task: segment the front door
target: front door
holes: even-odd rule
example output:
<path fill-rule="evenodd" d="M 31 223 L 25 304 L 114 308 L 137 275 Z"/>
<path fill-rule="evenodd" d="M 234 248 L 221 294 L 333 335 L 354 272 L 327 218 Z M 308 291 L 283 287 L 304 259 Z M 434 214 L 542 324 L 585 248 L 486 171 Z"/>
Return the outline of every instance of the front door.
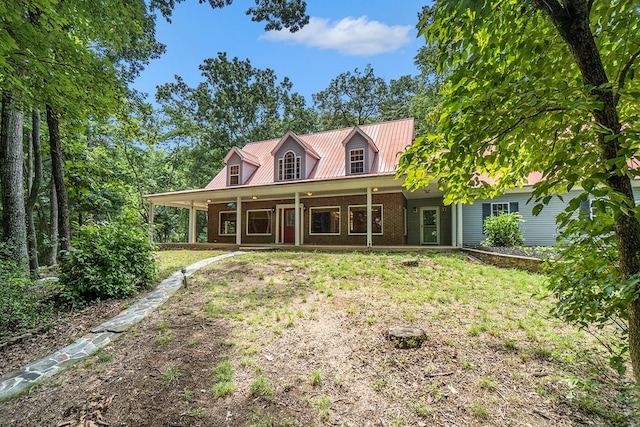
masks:
<path fill-rule="evenodd" d="M 295 208 L 283 208 L 281 218 L 281 242 L 295 244 Z"/>
<path fill-rule="evenodd" d="M 425 207 L 421 209 L 421 244 L 431 244 L 438 245 L 440 241 L 439 238 L 439 208 L 435 207 Z"/>

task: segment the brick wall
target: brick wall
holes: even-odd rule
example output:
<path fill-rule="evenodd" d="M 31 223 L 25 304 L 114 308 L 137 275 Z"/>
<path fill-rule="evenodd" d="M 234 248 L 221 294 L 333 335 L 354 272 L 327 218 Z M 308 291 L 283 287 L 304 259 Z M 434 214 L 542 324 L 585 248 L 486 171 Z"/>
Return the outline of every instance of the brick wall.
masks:
<path fill-rule="evenodd" d="M 300 202 L 306 207 L 303 217 L 304 244 L 311 245 L 366 245 L 366 235 L 349 235 L 349 205 L 366 205 L 366 195 L 358 195 L 356 196 L 324 197 L 313 197 L 301 198 Z M 404 224 L 406 201 L 402 193 L 375 194 L 371 195 L 373 205 L 383 205 L 383 235 L 373 235 L 373 245 L 401 245 L 406 244 L 406 236 L 404 236 Z M 242 243 L 251 244 L 273 244 L 276 240 L 276 212 L 272 212 L 271 234 L 262 236 L 246 235 L 247 210 L 262 209 L 273 210 L 278 205 L 295 203 L 293 199 L 282 199 L 284 200 L 254 201 L 243 201 L 242 206 Z M 309 233 L 310 221 L 310 207 L 340 206 L 340 235 L 321 235 Z M 235 243 L 235 235 L 231 236 L 219 235 L 219 212 L 232 210 L 225 204 L 210 204 L 208 211 L 208 243 Z"/>

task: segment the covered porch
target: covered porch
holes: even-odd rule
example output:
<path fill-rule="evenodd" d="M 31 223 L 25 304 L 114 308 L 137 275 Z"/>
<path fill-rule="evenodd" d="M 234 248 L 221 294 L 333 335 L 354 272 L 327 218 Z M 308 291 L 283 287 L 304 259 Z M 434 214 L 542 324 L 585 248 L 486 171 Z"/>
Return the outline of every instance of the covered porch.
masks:
<path fill-rule="evenodd" d="M 275 247 L 290 245 L 298 247 L 326 248 L 387 248 L 392 251 L 394 247 L 437 248 L 461 247 L 463 235 L 462 204 L 443 206 L 442 193 L 435 185 L 411 193 L 402 186 L 403 180 L 392 175 L 372 176 L 347 177 L 340 179 L 286 182 L 260 186 L 247 185 L 211 190 L 204 189 L 155 194 L 143 196 L 149 202 L 150 240 L 156 206 L 170 206 L 189 210 L 188 237 L 184 243 L 198 245 L 202 247 Z M 337 233 L 322 235 L 315 234 L 311 224 L 311 215 L 317 215 L 318 205 L 332 205 L 338 216 L 342 215 L 342 226 Z M 199 211 L 207 212 L 208 235 L 207 243 L 196 243 L 196 216 Z M 357 208 L 364 217 L 372 219 L 379 215 L 384 224 L 376 225 L 373 220 L 368 220 L 355 232 L 352 208 Z M 257 233 L 253 224 L 248 224 L 258 211 L 267 227 L 261 235 Z"/>

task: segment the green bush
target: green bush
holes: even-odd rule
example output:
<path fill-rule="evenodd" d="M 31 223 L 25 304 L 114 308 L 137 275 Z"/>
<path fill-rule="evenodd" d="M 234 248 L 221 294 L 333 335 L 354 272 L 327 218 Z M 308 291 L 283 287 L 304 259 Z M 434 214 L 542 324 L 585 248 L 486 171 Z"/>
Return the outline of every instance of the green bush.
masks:
<path fill-rule="evenodd" d="M 44 328 L 50 326 L 53 310 L 53 303 L 50 299 L 51 289 L 48 282 L 42 283 L 32 281 L 28 276 L 27 272 L 23 270 L 14 262 L 10 260 L 10 252 L 12 248 L 8 245 L 0 242 L 0 284 L 2 291 L 0 295 L 0 336 L 14 336 L 19 335 L 28 330 Z"/>
<path fill-rule="evenodd" d="M 142 289 L 152 285 L 157 271 L 153 253 L 156 249 L 154 244 L 150 242 L 144 229 L 126 224 L 103 223 L 87 225 L 80 228 L 76 239 L 72 240 L 72 250 L 67 254 L 67 258 L 62 264 L 61 282 L 63 287 L 63 295 L 69 302 L 74 304 L 96 300 L 127 297 Z"/>
<path fill-rule="evenodd" d="M 483 225 L 485 234 L 487 235 L 487 238 L 482 245 L 489 246 L 510 247 L 522 245 L 524 242 L 520 228 L 520 223 L 525 221 L 517 211 L 512 213 L 502 213 L 499 215 L 491 215 L 486 218 Z"/>

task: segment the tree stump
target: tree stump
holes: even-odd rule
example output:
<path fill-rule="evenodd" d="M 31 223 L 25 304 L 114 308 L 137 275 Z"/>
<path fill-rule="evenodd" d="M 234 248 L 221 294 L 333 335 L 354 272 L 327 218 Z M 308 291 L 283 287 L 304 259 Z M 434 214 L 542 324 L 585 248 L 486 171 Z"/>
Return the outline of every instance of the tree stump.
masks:
<path fill-rule="evenodd" d="M 425 331 L 419 328 L 411 327 L 402 326 L 398 327 L 393 327 L 388 330 L 387 334 L 387 338 L 393 343 L 396 348 L 403 349 L 407 349 L 420 348 L 422 344 L 426 339 L 426 335 Z"/>
<path fill-rule="evenodd" d="M 404 266 L 409 267 L 418 267 L 419 265 L 419 260 L 414 258 L 415 259 L 405 259 L 401 260 L 401 264 Z"/>

